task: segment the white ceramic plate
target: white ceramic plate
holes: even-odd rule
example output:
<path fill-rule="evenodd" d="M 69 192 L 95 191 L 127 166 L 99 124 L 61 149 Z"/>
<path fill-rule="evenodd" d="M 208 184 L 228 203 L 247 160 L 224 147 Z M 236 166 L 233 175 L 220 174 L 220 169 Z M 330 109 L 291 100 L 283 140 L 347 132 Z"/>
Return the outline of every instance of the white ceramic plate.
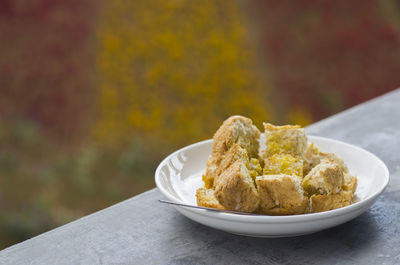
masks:
<path fill-rule="evenodd" d="M 356 217 L 368 209 L 387 186 L 389 179 L 389 172 L 385 164 L 377 157 L 364 149 L 339 141 L 322 137 L 308 136 L 309 142 L 314 142 L 322 152 L 332 152 L 342 157 L 349 168 L 350 173 L 358 176 L 358 186 L 356 192 L 359 201 L 346 207 L 325 212 L 300 215 L 284 216 L 254 216 L 215 212 L 206 210 L 175 206 L 180 213 L 193 220 L 204 225 L 235 234 L 258 237 L 286 237 L 312 233 L 344 223 Z M 155 174 L 156 185 L 168 199 L 175 202 L 196 205 L 195 193 L 198 188 L 203 186 L 201 175 L 205 172 L 207 159 L 211 152 L 212 140 L 206 140 L 183 148 L 173 153 L 163 160 L 158 167 Z"/>

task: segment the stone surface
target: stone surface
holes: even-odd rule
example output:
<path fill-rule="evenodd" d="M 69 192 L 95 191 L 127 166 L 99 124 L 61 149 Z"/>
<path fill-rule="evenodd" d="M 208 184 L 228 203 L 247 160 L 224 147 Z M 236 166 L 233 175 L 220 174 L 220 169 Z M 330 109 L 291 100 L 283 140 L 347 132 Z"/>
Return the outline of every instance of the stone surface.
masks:
<path fill-rule="evenodd" d="M 391 175 L 389 186 L 385 192 L 368 211 L 352 221 L 334 228 L 310 235 L 291 238 L 273 239 L 252 238 L 233 235 L 206 227 L 196 223 L 179 214 L 174 208 L 157 202 L 162 196 L 158 190 L 154 189 L 98 212 L 6 249 L 0 252 L 0 264 L 228 264 L 395 264 L 400 264 L 400 89 L 360 105 L 307 127 L 308 134 L 325 136 L 345 141 L 362 147 L 376 154 L 388 165 Z"/>

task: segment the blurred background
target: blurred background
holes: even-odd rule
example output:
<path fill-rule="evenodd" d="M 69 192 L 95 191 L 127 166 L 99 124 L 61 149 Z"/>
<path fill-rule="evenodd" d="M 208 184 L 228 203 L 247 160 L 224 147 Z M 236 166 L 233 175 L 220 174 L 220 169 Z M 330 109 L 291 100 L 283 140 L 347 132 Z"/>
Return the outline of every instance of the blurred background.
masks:
<path fill-rule="evenodd" d="M 224 119 L 234 114 L 249 116 L 261 129 L 261 122 L 309 124 L 394 89 L 400 86 L 400 0 L 318 1 L 314 0 L 290 1 L 151 0 L 147 1 L 97 0 L 0 0 L 0 248 L 6 247 L 155 187 L 153 177 L 156 166 L 167 154 L 190 143 L 210 138 Z"/>

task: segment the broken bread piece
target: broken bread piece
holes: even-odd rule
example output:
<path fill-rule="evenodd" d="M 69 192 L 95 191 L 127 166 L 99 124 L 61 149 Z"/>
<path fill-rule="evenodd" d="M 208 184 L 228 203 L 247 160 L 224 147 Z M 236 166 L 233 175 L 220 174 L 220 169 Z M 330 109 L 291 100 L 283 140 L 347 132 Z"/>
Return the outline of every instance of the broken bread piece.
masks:
<path fill-rule="evenodd" d="M 220 209 L 225 209 L 218 201 L 215 197 L 213 189 L 199 188 L 196 192 L 196 197 L 198 206 Z"/>
<path fill-rule="evenodd" d="M 351 204 L 351 200 L 353 195 L 353 193 L 349 191 L 341 191 L 340 193 L 327 195 L 312 195 L 310 198 L 310 212 L 314 213 L 316 212 L 320 212 L 327 211 L 347 206 Z"/>
<path fill-rule="evenodd" d="M 225 209 L 230 210 L 248 212 L 254 212 L 258 208 L 260 200 L 259 197 L 258 192 L 254 184 L 253 178 L 251 177 L 245 164 L 240 160 L 235 162 L 219 176 L 215 188 L 215 197 L 219 202 Z"/>
<path fill-rule="evenodd" d="M 308 205 L 308 199 L 305 195 L 299 178 L 283 174 L 278 175 L 265 175 L 256 177 L 256 184 L 258 189 L 260 200 L 260 205 L 258 212 L 266 214 L 276 215 L 285 214 L 298 214 L 305 213 Z"/>
<path fill-rule="evenodd" d="M 304 163 L 303 172 L 304 176 L 308 174 L 311 170 L 313 168 L 320 163 L 321 159 L 328 159 L 332 161 L 337 163 L 342 169 L 344 173 L 348 173 L 348 169 L 344 162 L 342 158 L 337 155 L 333 153 L 325 153 L 320 151 L 314 143 L 310 143 L 307 147 L 304 156 Z"/>
<path fill-rule="evenodd" d="M 275 154 L 263 160 L 265 165 L 263 171 L 264 175 L 273 175 L 284 174 L 294 176 L 303 177 L 303 161 L 301 158 L 297 157 L 287 154 Z"/>
<path fill-rule="evenodd" d="M 262 174 L 262 169 L 261 167 L 258 159 L 253 158 L 249 160 L 246 149 L 243 148 L 239 145 L 235 143 L 232 146 L 225 155 L 224 155 L 222 160 L 216 170 L 215 173 L 214 181 L 213 186 L 215 187 L 219 177 L 223 171 L 224 171 L 235 162 L 240 159 L 246 166 L 249 171 L 249 173 L 252 177 L 254 180 L 256 176 L 258 176 Z"/>
<path fill-rule="evenodd" d="M 337 193 L 341 190 L 343 182 L 343 173 L 342 169 L 338 164 L 331 161 L 327 159 L 324 159 L 316 166 L 304 177 L 303 182 L 303 189 L 307 192 L 309 196 L 316 194 L 327 195 Z"/>
<path fill-rule="evenodd" d="M 216 172 L 225 154 L 234 144 L 238 144 L 241 148 L 245 149 L 250 160 L 253 158 L 259 158 L 258 154 L 259 144 L 258 140 L 260 136 L 260 131 L 253 124 L 251 119 L 241 116 L 232 116 L 224 121 L 220 128 L 218 129 L 213 138 L 212 151 L 207 163 L 206 173 L 203 176 L 203 180 L 206 188 L 212 188 Z"/>
<path fill-rule="evenodd" d="M 265 129 L 266 145 L 266 149 L 264 153 L 264 157 L 268 157 L 273 155 L 282 153 L 289 154 L 293 156 L 298 156 L 302 157 L 306 148 L 307 143 L 307 139 L 306 134 L 304 129 L 297 125 L 274 126 L 274 125 L 267 123 L 263 123 Z"/>

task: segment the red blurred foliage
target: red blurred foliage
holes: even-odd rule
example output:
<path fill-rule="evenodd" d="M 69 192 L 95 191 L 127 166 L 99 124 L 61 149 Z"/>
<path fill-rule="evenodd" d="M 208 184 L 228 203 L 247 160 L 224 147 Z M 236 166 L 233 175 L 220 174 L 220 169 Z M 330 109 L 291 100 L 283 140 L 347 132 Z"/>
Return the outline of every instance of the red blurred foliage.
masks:
<path fill-rule="evenodd" d="M 316 1 L 312 0 L 302 1 L 268 1 L 257 1 L 257 7 L 262 24 L 261 29 L 262 38 L 268 59 L 269 68 L 275 80 L 275 84 L 283 94 L 284 100 L 292 107 L 301 107 L 311 110 L 316 121 L 342 109 L 352 106 L 396 88 L 400 86 L 400 31 L 399 24 L 389 20 L 391 14 L 387 14 L 380 1 L 375 0 L 367 1 Z M 398 12 L 400 7 L 395 5 L 396 9 L 390 12 Z"/>
<path fill-rule="evenodd" d="M 72 138 L 84 132 L 84 127 L 91 112 L 91 107 L 93 55 L 91 51 L 90 42 L 93 37 L 94 25 L 98 2 L 91 0 L 75 0 L 63 1 L 41 0 L 32 1 L 24 0 L 2 0 L 0 4 L 0 49 L 2 53 L 0 60 L 0 118 L 4 120 L 19 118 L 30 119 L 39 123 L 55 136 L 62 138 Z"/>

